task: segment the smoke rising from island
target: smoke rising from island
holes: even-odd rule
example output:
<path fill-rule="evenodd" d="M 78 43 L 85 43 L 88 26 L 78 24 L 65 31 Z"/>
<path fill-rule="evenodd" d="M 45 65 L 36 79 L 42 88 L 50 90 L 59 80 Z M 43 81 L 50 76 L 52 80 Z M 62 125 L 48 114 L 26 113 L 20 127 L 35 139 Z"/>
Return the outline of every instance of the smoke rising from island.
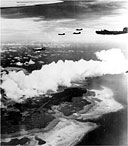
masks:
<path fill-rule="evenodd" d="M 108 74 L 112 74 L 111 75 L 124 73 L 127 69 L 128 63 L 120 49 L 113 49 L 109 50 L 104 50 L 95 53 L 97 57 L 98 60 L 91 60 L 87 61 L 83 59 L 82 59 L 78 61 L 67 60 L 65 61 L 59 60 L 57 63 L 53 62 L 51 64 L 43 65 L 41 69 L 39 70 L 35 70 L 31 73 L 29 75 L 25 75 L 23 71 L 15 72 L 16 71 L 11 72 L 7 75 L 3 75 L 2 79 L 3 81 L 1 86 L 5 91 L 7 98 L 11 98 L 11 99 L 19 102 L 21 97 L 23 97 L 28 98 L 45 94 L 50 90 L 54 91 L 56 92 L 59 86 L 65 86 L 69 87 L 71 86 L 73 81 L 85 80 L 86 77 L 93 77 L 100 76 Z"/>

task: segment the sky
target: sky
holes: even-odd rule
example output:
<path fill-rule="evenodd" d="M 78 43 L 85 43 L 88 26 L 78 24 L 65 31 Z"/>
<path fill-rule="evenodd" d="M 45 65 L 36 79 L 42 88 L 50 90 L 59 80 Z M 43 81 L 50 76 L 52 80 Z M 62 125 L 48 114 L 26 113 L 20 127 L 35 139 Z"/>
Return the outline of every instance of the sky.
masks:
<path fill-rule="evenodd" d="M 128 27 L 127 14 L 128 16 L 128 1 L 126 0 L 118 1 L 120 0 L 109 0 L 111 1 L 103 0 L 82 0 L 76 1 L 70 0 L 72 1 L 64 0 L 65 1 L 59 0 L 42 0 L 38 1 L 34 0 L 33 1 L 27 0 L 28 1 L 22 0 L 18 0 L 18 4 L 19 6 L 19 2 L 24 4 L 28 7 L 15 7 L 11 8 L 1 9 L 1 31 L 2 39 L 1 39 L 3 43 L 11 42 L 15 42 L 19 43 L 35 41 L 48 42 L 95 42 L 100 40 L 101 42 L 106 40 L 107 41 L 111 41 L 115 40 L 118 42 L 119 40 L 124 42 L 127 38 L 127 35 L 109 36 L 102 36 L 95 33 L 96 30 L 106 29 L 113 30 L 121 30 L 125 27 Z M 4 2 L 4 6 L 13 6 L 17 1 L 11 1 L 3 0 L 1 4 Z M 82 34 L 78 35 L 73 35 L 77 28 L 83 28 Z M 59 36 L 58 33 L 65 33 L 65 36 Z M 36 3 L 41 5 L 34 6 Z"/>

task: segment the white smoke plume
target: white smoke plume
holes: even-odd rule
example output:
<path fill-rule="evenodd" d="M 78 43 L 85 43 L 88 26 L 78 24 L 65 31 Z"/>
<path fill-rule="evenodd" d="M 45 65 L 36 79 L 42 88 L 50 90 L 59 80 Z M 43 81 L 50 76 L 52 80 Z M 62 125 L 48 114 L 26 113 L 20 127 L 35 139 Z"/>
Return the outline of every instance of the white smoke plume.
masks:
<path fill-rule="evenodd" d="M 85 77 L 90 77 L 101 76 L 107 74 L 117 74 L 124 73 L 127 69 L 128 63 L 120 49 L 112 49 L 107 51 L 103 50 L 95 53 L 97 57 L 100 60 L 96 61 L 92 60 L 87 61 L 82 59 L 78 61 L 65 61 L 59 60 L 57 63 L 53 62 L 50 64 L 42 66 L 41 70 L 36 70 L 31 73 L 32 74 L 26 75 L 22 72 L 24 71 L 15 72 L 15 71 L 11 72 L 7 75 L 3 76 L 3 82 L 1 86 L 5 91 L 8 98 L 10 98 L 16 101 L 20 101 L 19 99 L 24 96 L 26 98 L 36 96 L 47 93 L 48 90 L 56 91 L 57 90 L 59 85 L 63 85 L 68 87 L 71 86 L 71 82 L 73 81 L 80 80 L 85 80 Z"/>

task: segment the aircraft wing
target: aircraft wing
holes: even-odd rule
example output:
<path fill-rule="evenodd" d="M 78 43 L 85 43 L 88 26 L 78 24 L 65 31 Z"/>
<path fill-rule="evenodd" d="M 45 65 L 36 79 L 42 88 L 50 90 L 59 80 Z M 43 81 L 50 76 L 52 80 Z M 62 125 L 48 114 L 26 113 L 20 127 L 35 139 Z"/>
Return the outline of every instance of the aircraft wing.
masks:
<path fill-rule="evenodd" d="M 0 5 L 1 8 L 12 7 L 19 7 L 26 6 L 41 5 L 48 4 L 57 3 L 64 2 L 61 0 L 1 0 Z"/>

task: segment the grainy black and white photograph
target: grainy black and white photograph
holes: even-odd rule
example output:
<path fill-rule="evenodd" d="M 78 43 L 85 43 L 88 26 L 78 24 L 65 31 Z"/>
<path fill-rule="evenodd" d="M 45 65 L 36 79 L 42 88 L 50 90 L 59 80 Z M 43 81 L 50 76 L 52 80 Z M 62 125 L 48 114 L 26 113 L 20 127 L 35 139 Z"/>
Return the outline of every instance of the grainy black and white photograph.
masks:
<path fill-rule="evenodd" d="M 0 37 L 1 35 L 0 44 L 1 60 L 0 67 L 1 72 L 0 79 L 0 103 L 1 131 L 0 142 L 1 146 L 100 146 L 128 146 L 127 136 L 128 137 L 127 121 L 128 97 L 128 0 L 1 0 L 0 3 Z"/>

